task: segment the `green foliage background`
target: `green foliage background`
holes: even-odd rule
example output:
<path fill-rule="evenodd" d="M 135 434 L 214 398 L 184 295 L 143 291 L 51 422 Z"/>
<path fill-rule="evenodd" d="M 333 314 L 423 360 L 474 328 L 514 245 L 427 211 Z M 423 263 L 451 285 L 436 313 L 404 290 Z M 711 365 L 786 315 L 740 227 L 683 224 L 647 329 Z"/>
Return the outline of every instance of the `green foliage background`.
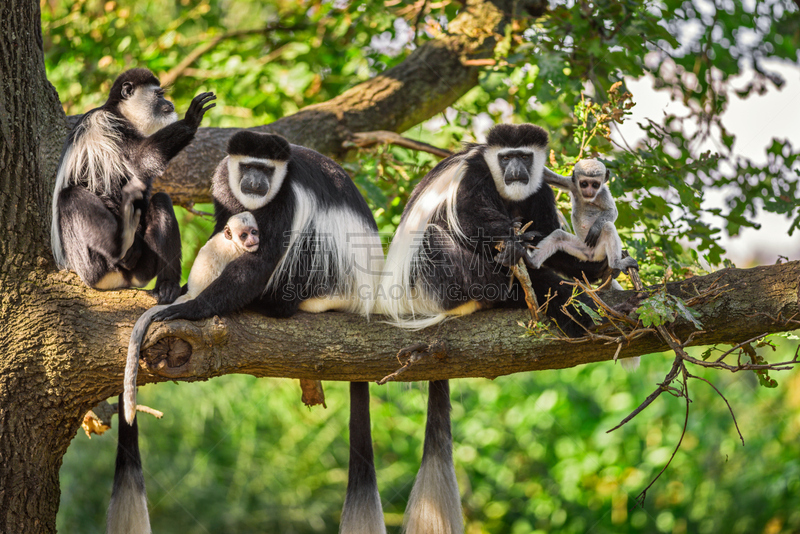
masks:
<path fill-rule="evenodd" d="M 782 213 L 800 225 L 798 149 L 778 138 L 766 150 L 766 165 L 739 158 L 722 116 L 733 93 L 730 80 L 746 71 L 749 78 L 739 96 L 779 88 L 784 81 L 770 69 L 771 61 L 798 62 L 800 11 L 792 1 L 731 2 L 602 0 L 595 2 L 552 2 L 545 17 L 521 20 L 496 49 L 496 66 L 484 69 L 479 84 L 443 114 L 403 134 L 449 149 L 478 138 L 490 122 L 534 122 L 551 131 L 551 166 L 566 173 L 579 155 L 601 156 L 612 172 L 612 193 L 618 197 L 619 229 L 650 282 L 699 272 L 699 257 L 719 265 L 724 251 L 716 242 L 721 232 L 735 234 L 761 210 Z M 666 462 L 684 421 L 681 401 L 664 396 L 619 432 L 604 434 L 651 392 L 670 366 L 664 355 L 643 358 L 643 369 L 629 376 L 609 362 L 570 370 L 453 383 L 455 455 L 469 533 L 586 532 L 800 532 L 800 401 L 800 373 L 778 374 L 778 390 L 759 388 L 756 376 L 704 373 L 730 398 L 748 444 L 740 447 L 726 405 L 705 384 L 693 384 L 689 433 L 673 464 L 648 495 L 644 509 L 632 510 L 633 499 Z M 69 115 L 101 105 L 115 76 L 127 68 L 146 65 L 162 78 L 180 69 L 169 93 L 181 112 L 199 91 L 215 90 L 219 102 L 203 125 L 241 127 L 267 123 L 334 96 L 403 60 L 413 48 L 435 37 L 464 6 L 454 2 L 281 0 L 268 2 L 42 0 L 41 5 L 47 71 Z M 203 384 L 164 384 L 142 388 L 142 402 L 167 412 L 163 421 L 141 416 L 142 443 L 153 526 L 158 532 L 336 532 L 345 487 L 347 463 L 347 385 L 326 383 L 328 410 L 303 408 L 296 381 L 229 376 Z M 373 426 L 380 488 L 391 531 L 397 529 L 421 453 L 426 395 L 417 385 L 391 384 L 373 389 Z M 60 532 L 102 532 L 112 477 L 115 432 L 88 441 L 80 432 L 63 462 Z M 382 233 L 391 236 L 413 185 L 438 161 L 433 156 L 393 146 L 350 152 L 342 162 L 371 204 Z M 636 146 L 617 146 L 608 137 L 614 122 L 624 120 L 637 95 L 625 96 L 625 79 L 647 75 L 689 107 L 689 114 L 643 125 L 648 137 Z M 210 231 L 210 221 L 180 208 L 185 274 Z M 707 193 L 721 189 L 727 194 L 727 210 L 707 210 L 702 205 Z M 767 360 L 787 359 L 797 344 L 789 339 Z M 715 140 L 715 154 L 698 149 L 705 139 Z M 194 52 L 204 52 L 186 67 L 180 62 Z"/>

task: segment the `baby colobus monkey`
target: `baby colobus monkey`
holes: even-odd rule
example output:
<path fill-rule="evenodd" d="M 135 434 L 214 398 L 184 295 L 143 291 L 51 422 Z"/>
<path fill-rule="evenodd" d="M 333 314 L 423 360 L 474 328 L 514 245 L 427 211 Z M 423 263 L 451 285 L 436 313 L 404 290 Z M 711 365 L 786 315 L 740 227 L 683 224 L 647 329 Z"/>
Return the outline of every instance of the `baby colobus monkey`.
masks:
<path fill-rule="evenodd" d="M 575 235 L 560 229 L 555 230 L 538 244 L 536 250 L 529 253 L 531 266 L 538 269 L 551 256 L 558 251 L 563 251 L 583 261 L 600 261 L 606 258 L 611 268 L 625 271 L 629 268 L 638 269 L 638 264 L 633 257 L 622 257 L 622 243 L 614 224 L 618 214 L 614 200 L 607 188 L 608 172 L 602 162 L 595 159 L 584 159 L 575 164 L 571 178 L 562 177 L 554 173 L 545 173 L 545 181 L 570 192 L 572 203 L 571 221 Z"/>
<path fill-rule="evenodd" d="M 88 287 L 104 290 L 143 286 L 156 276 L 155 295 L 160 304 L 173 302 L 180 292 L 180 233 L 170 197 L 165 193 L 151 194 L 152 181 L 163 173 L 169 161 L 191 142 L 205 113 L 216 105 L 208 103 L 216 98 L 212 92 L 202 93 L 193 99 L 184 119 L 178 120 L 174 105 L 165 98 L 159 80 L 147 69 L 139 68 L 124 72 L 115 80 L 105 104 L 86 113 L 67 138 L 63 149 L 52 200 L 51 247 L 58 268 L 74 270 Z"/>
<path fill-rule="evenodd" d="M 155 313 L 170 305 L 158 305 L 149 309 L 137 320 L 130 339 L 126 364 L 124 393 L 119 398 L 119 434 L 114 482 L 107 518 L 107 534 L 150 534 L 150 529 L 144 482 L 138 445 L 138 428 L 136 420 L 136 382 L 140 350 L 145 335 Z M 244 254 L 255 252 L 259 246 L 259 233 L 255 217 L 249 212 L 242 212 L 229 218 L 222 232 L 213 235 L 198 253 L 188 279 L 186 293 L 177 299 L 173 305 L 193 299 L 215 279 L 219 276 L 229 263 Z"/>
<path fill-rule="evenodd" d="M 259 246 L 259 229 L 255 218 L 251 212 L 242 212 L 229 218 L 222 232 L 213 235 L 198 253 L 187 280 L 187 292 L 170 305 L 159 305 L 149 308 L 137 321 L 132 332 L 128 350 L 125 373 L 125 396 L 126 404 L 125 419 L 130 423 L 134 421 L 136 402 L 136 384 L 140 349 L 146 333 L 154 315 L 170 306 L 179 304 L 195 298 L 218 277 L 229 263 L 246 253 L 255 253 Z"/>
<path fill-rule="evenodd" d="M 552 172 L 545 173 L 545 181 L 550 184 L 569 191 L 572 201 L 571 221 L 575 236 L 561 229 L 555 230 L 537 245 L 537 249 L 529 254 L 531 267 L 538 268 L 553 254 L 558 251 L 563 251 L 582 260 L 599 261 L 606 258 L 611 268 L 626 271 L 631 268 L 639 270 L 637 260 L 629 256 L 623 257 L 621 240 L 614 224 L 618 214 L 614 201 L 606 184 L 609 174 L 603 163 L 595 159 L 584 159 L 576 163 L 571 177 L 564 177 Z M 629 372 L 639 367 L 640 357 L 633 357 L 620 360 L 620 365 Z M 615 289 L 623 289 L 613 278 L 610 286 Z"/>

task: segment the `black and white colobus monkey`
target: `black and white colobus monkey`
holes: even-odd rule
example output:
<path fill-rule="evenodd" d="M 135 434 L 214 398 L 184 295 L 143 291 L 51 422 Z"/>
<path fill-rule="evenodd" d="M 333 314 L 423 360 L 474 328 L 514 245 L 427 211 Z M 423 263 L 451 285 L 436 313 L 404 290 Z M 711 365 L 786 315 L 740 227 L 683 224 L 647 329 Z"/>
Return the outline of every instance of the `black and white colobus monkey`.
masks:
<path fill-rule="evenodd" d="M 288 317 L 299 310 L 313 312 L 340 310 L 367 315 L 371 313 L 383 263 L 383 252 L 373 215 L 347 173 L 332 160 L 310 149 L 290 144 L 280 136 L 241 130 L 228 143 L 228 155 L 217 167 L 212 183 L 217 233 L 232 215 L 247 210 L 253 213 L 262 236 L 275 236 L 271 239 L 262 239 L 258 252 L 241 256 L 228 264 L 221 275 L 194 299 L 157 312 L 152 320 L 195 319 L 228 314 L 249 307 L 270 316 Z M 359 431 L 351 436 L 351 461 L 347 493 L 340 532 L 350 534 L 384 532 L 383 516 L 376 482 L 368 416 L 369 400 L 367 384 L 352 384 L 351 417 Z"/>
<path fill-rule="evenodd" d="M 599 261 L 606 258 L 611 268 L 625 271 L 629 268 L 638 268 L 638 264 L 633 257 L 623 257 L 621 240 L 614 224 L 618 214 L 614 201 L 607 186 L 608 172 L 602 162 L 594 159 L 585 159 L 577 162 L 574 167 L 572 176 L 568 178 L 553 174 L 545 176 L 545 181 L 550 184 L 569 191 L 572 202 L 571 222 L 575 235 L 560 229 L 554 231 L 539 243 L 536 250 L 529 253 L 531 266 L 538 268 L 559 249 L 582 260 Z"/>
<path fill-rule="evenodd" d="M 489 133 L 485 144 L 467 145 L 464 150 L 442 161 L 424 177 L 412 193 L 388 252 L 382 282 L 382 293 L 389 296 L 380 308 L 400 327 L 423 328 L 437 323 L 449 316 L 466 314 L 487 307 L 525 307 L 524 293 L 516 283 L 509 291 L 510 266 L 527 257 L 528 246 L 560 227 L 553 191 L 544 185 L 543 176 L 549 134 L 539 126 L 523 125 L 496 125 Z M 444 381 L 431 383 L 423 460 L 406 511 L 404 523 L 409 534 L 463 532 L 463 520 L 452 458 L 449 388 Z M 589 279 L 596 280 L 607 265 L 602 263 L 581 262 L 560 251 L 549 258 L 544 268 L 530 272 L 532 284 L 540 303 L 550 290 L 554 296 L 546 311 L 568 334 L 575 335 L 583 330 L 560 310 L 571 294 L 571 288 L 559 286 L 562 279 L 556 271 L 573 277 L 585 273 Z M 525 235 L 516 236 L 515 227 L 519 222 L 532 224 Z M 499 255 L 495 247 L 500 241 L 506 245 Z M 589 323 L 588 317 L 572 314 Z"/>
<path fill-rule="evenodd" d="M 194 98 L 183 120 L 178 120 L 173 104 L 165 98 L 158 79 L 147 69 L 138 68 L 124 72 L 115 81 L 105 104 L 86 113 L 67 138 L 60 161 L 52 203 L 51 246 L 58 268 L 75 270 L 87 286 L 102 290 L 144 286 L 156 276 L 155 294 L 159 303 L 173 302 L 180 292 L 180 235 L 171 200 L 166 193 L 150 194 L 153 179 L 162 174 L 168 162 L 191 142 L 206 111 L 215 106 L 213 93 L 202 93 Z"/>

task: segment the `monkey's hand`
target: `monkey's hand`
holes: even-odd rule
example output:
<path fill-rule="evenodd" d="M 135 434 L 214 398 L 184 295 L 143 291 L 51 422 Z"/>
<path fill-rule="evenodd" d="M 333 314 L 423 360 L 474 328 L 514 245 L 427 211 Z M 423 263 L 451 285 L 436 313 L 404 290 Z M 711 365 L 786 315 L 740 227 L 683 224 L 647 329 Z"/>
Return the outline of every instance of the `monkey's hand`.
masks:
<path fill-rule="evenodd" d="M 596 221 L 589 230 L 584 241 L 587 246 L 593 249 L 597 244 L 603 229 L 603 225 L 600 221 Z"/>
<path fill-rule="evenodd" d="M 533 248 L 533 240 L 541 235 L 537 232 L 533 231 L 529 231 L 514 236 L 503 241 L 501 246 L 497 246 L 501 251 L 495 256 L 494 260 L 498 263 L 507 267 L 511 267 L 518 264 L 519 259 L 527 258 L 528 250 Z"/>
<path fill-rule="evenodd" d="M 637 270 L 639 270 L 638 262 L 631 256 L 626 256 L 628 257 L 621 258 L 617 261 L 612 263 L 611 266 L 614 269 L 618 269 L 621 271 L 626 272 L 630 268 Z"/>
<path fill-rule="evenodd" d="M 195 129 L 199 127 L 205 113 L 217 105 L 214 103 L 208 103 L 216 99 L 214 92 L 206 92 L 198 95 L 193 99 L 185 116 L 184 121 Z"/>

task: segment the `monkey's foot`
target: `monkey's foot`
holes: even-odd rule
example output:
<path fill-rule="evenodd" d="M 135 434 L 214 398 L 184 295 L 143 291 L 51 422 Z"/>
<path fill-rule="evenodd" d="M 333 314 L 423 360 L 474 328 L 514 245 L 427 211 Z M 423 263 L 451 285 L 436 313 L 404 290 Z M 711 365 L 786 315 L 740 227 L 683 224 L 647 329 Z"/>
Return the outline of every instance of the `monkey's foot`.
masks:
<path fill-rule="evenodd" d="M 180 295 L 181 287 L 179 283 L 174 281 L 166 281 L 158 280 L 154 289 L 153 293 L 159 305 L 173 303 Z"/>
<path fill-rule="evenodd" d="M 623 258 L 611 265 L 612 269 L 618 269 L 623 272 L 631 268 L 638 270 L 639 269 L 638 262 L 632 257 L 628 256 L 628 257 Z"/>

